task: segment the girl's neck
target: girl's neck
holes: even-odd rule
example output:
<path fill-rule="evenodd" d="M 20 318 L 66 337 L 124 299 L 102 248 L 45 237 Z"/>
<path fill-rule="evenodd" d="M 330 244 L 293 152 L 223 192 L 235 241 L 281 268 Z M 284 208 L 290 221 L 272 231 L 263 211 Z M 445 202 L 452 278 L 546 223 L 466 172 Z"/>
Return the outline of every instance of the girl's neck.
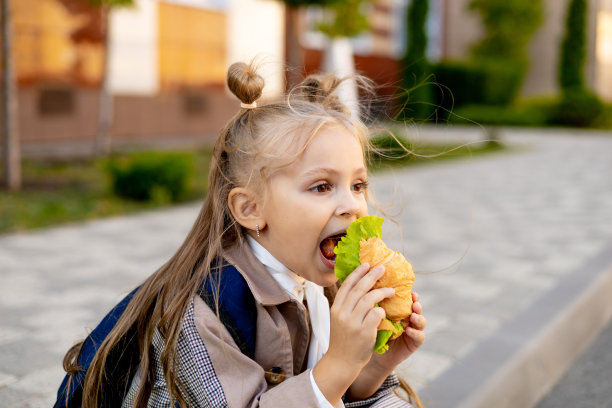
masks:
<path fill-rule="evenodd" d="M 282 288 L 293 297 L 302 302 L 304 297 L 304 289 L 306 280 L 293 272 L 278 260 L 262 245 L 249 235 L 247 235 L 247 241 L 256 258 L 264 265 L 266 269 Z"/>

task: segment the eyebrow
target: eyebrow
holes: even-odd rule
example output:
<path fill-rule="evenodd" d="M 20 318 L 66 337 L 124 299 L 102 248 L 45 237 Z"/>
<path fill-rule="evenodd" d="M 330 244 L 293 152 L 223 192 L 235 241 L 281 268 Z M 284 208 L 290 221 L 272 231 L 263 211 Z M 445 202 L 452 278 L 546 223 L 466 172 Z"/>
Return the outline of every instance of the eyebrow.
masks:
<path fill-rule="evenodd" d="M 339 172 L 336 170 L 332 168 L 322 167 L 318 167 L 320 168 L 315 168 L 307 171 L 301 174 L 304 177 L 310 177 L 325 174 L 337 175 Z M 362 173 L 367 174 L 367 171 L 365 167 L 359 167 L 353 172 L 356 173 Z"/>

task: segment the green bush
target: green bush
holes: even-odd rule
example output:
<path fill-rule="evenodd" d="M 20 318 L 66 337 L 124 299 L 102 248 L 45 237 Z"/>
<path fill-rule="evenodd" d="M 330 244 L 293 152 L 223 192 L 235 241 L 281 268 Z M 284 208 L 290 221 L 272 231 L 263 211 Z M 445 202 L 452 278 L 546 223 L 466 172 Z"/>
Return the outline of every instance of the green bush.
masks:
<path fill-rule="evenodd" d="M 483 102 L 494 105 L 507 105 L 514 101 L 518 93 L 526 70 L 526 66 L 519 62 L 513 63 L 508 62 L 504 63 L 490 61 L 481 65 L 485 73 L 484 90 L 484 98 Z"/>
<path fill-rule="evenodd" d="M 594 126 L 605 111 L 604 103 L 593 93 L 583 88 L 565 89 L 562 94 L 561 99 L 553 111 L 550 120 L 551 124 L 578 127 L 590 127 Z"/>
<path fill-rule="evenodd" d="M 506 107 L 486 105 L 468 105 L 454 109 L 449 118 L 449 122 L 456 124 L 469 124 L 503 126 L 513 126 L 542 127 L 552 125 L 579 127 L 612 128 L 612 105 L 606 105 L 595 95 L 582 89 L 578 89 L 564 93 L 562 99 L 552 98 L 535 98 L 521 101 Z"/>
<path fill-rule="evenodd" d="M 187 196 L 189 180 L 193 171 L 193 165 L 189 155 L 176 153 L 141 153 L 127 157 L 110 159 L 107 163 L 106 169 L 111 181 L 111 187 L 116 196 L 142 201 L 152 200 L 157 201 L 179 201 Z"/>
<path fill-rule="evenodd" d="M 597 119 L 593 122 L 593 127 L 604 129 L 612 129 L 612 104 L 604 103 L 602 112 Z"/>
<path fill-rule="evenodd" d="M 433 69 L 434 81 L 439 85 L 436 95 L 436 104 L 448 110 L 468 105 L 484 104 L 500 106 L 507 105 L 515 99 L 519 90 L 523 75 L 524 68 L 517 64 L 503 64 L 492 62 L 477 62 L 447 61 L 435 65 Z"/>
<path fill-rule="evenodd" d="M 433 68 L 434 78 L 439 87 L 436 93 L 437 98 L 436 104 L 448 110 L 465 105 L 480 104 L 484 99 L 484 72 L 471 64 L 467 62 L 459 61 L 446 61 L 435 65 Z"/>
<path fill-rule="evenodd" d="M 401 105 L 397 119 L 403 121 L 407 120 L 426 121 L 431 119 L 437 106 L 436 105 L 434 92 L 435 82 L 434 77 L 431 73 L 432 68 L 428 61 L 421 60 L 411 65 L 404 70 L 403 84 L 400 99 Z"/>
<path fill-rule="evenodd" d="M 541 100 L 526 102 L 520 104 L 502 107 L 503 106 L 479 105 L 470 105 L 458 108 L 454 110 L 449 119 L 450 123 L 463 124 L 493 125 L 495 126 L 515 126 L 538 127 L 546 126 L 549 122 L 552 109 L 556 105 L 556 101 L 547 99 Z"/>

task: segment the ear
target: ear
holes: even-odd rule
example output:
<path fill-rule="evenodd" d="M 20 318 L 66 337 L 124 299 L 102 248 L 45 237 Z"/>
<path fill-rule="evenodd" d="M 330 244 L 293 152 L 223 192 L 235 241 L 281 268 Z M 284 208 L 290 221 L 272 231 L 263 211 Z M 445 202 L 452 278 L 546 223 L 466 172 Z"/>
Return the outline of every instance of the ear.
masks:
<path fill-rule="evenodd" d="M 261 211 L 261 204 L 256 195 L 251 190 L 240 187 L 236 187 L 231 190 L 228 196 L 228 205 L 232 214 L 238 223 L 245 228 L 255 231 L 256 229 L 257 224 L 261 230 L 265 225 L 265 221 L 262 216 Z"/>

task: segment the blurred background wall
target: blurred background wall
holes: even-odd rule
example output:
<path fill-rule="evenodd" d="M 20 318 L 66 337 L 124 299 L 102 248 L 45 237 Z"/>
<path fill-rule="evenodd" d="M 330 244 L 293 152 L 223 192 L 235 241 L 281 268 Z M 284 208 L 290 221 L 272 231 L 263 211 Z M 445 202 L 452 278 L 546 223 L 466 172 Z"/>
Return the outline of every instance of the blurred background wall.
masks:
<path fill-rule="evenodd" d="M 109 88 L 114 98 L 114 117 L 111 129 L 113 143 L 135 143 L 155 141 L 188 141 L 196 143 L 210 141 L 237 108 L 237 102 L 224 88 L 225 69 L 232 62 L 257 57 L 268 83 L 264 97 L 275 98 L 285 90 L 287 55 L 288 12 L 283 2 L 272 0 L 136 0 L 134 7 L 113 10 L 107 30 L 102 27 L 100 10 L 85 0 L 13 0 L 13 44 L 19 91 L 19 122 L 21 143 L 27 145 L 82 144 L 85 152 L 95 137 L 99 90 L 101 86 L 106 52 L 109 56 Z M 403 71 L 402 58 L 406 48 L 406 10 L 411 0 L 377 0 L 367 5 L 366 12 L 370 27 L 368 31 L 352 39 L 357 70 L 382 85 L 381 94 L 393 95 L 400 85 Z M 480 17 L 468 8 L 469 0 L 430 0 L 427 21 L 427 58 L 433 62 L 465 58 L 483 33 Z M 520 93 L 524 96 L 557 94 L 559 47 L 563 34 L 568 0 L 544 0 L 544 20 L 529 45 L 530 65 Z M 612 100 L 612 0 L 589 0 L 586 85 L 603 99 Z M 301 62 L 297 68 L 303 74 L 318 71 L 327 39 L 316 27 L 320 8 L 300 8 L 298 21 Z M 108 30 L 108 50 L 104 47 Z"/>

